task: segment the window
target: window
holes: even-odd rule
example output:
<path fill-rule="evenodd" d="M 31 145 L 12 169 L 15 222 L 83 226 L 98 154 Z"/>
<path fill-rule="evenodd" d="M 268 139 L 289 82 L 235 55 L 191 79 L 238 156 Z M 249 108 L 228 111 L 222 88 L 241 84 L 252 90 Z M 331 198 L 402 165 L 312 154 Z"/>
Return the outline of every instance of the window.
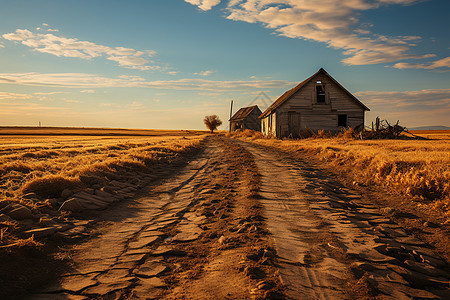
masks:
<path fill-rule="evenodd" d="M 347 126 L 347 115 L 345 114 L 341 114 L 339 115 L 338 116 L 338 126 L 348 127 Z"/>
<path fill-rule="evenodd" d="M 316 95 L 317 103 L 325 103 L 325 86 L 322 84 L 317 84 L 316 87 Z"/>

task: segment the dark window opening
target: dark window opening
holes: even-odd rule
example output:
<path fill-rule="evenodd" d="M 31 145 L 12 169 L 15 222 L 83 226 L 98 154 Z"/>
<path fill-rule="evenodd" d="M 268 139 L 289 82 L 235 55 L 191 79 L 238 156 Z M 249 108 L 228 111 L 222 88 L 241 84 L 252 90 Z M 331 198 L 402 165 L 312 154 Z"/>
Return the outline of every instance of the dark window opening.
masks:
<path fill-rule="evenodd" d="M 345 114 L 341 114 L 343 115 L 338 115 L 338 126 L 341 126 L 346 127 L 347 125 L 347 115 Z"/>
<path fill-rule="evenodd" d="M 325 103 L 325 87 L 322 85 L 316 85 L 316 93 L 317 103 Z"/>

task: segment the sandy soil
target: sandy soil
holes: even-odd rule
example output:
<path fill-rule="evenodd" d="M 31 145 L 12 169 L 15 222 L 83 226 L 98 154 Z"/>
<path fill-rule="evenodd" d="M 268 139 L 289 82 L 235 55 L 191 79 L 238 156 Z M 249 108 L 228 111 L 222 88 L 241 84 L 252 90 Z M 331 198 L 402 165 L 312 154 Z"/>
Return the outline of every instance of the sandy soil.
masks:
<path fill-rule="evenodd" d="M 210 299 L 403 299 L 444 299 L 450 297 L 448 264 L 437 255 L 429 245 L 416 238 L 381 212 L 357 191 L 346 188 L 334 179 L 305 162 L 253 144 L 215 137 L 208 140 L 203 151 L 184 167 L 167 170 L 166 179 L 161 184 L 149 187 L 134 200 L 121 203 L 107 210 L 89 215 L 96 223 L 94 233 L 81 243 L 62 247 L 51 255 L 64 261 L 54 268 L 56 276 L 50 277 L 26 299 Z"/>
<path fill-rule="evenodd" d="M 276 258 L 263 219 L 257 193 L 259 184 L 256 167 L 249 153 L 235 144 L 218 139 L 210 139 L 203 152 L 182 169 L 165 170 L 171 175 L 161 185 L 149 187 L 140 197 L 89 217 L 103 222 L 97 224 L 97 236 L 72 247 L 67 247 L 53 255 L 67 258 L 67 268 L 53 281 L 26 299 L 83 299 L 87 298 L 110 299 L 221 299 L 276 298 L 282 296 L 282 288 L 276 265 Z"/>
<path fill-rule="evenodd" d="M 288 156 L 263 147 L 241 142 L 244 147 L 254 154 L 257 167 L 261 175 L 260 192 L 269 230 L 273 235 L 278 256 L 281 277 L 286 287 L 286 295 L 293 299 L 354 299 L 369 298 L 392 299 L 446 299 L 450 297 L 448 264 L 433 251 L 433 247 L 420 240 L 391 219 L 375 205 L 375 200 L 361 194 L 361 190 L 349 189 L 306 161 Z"/>

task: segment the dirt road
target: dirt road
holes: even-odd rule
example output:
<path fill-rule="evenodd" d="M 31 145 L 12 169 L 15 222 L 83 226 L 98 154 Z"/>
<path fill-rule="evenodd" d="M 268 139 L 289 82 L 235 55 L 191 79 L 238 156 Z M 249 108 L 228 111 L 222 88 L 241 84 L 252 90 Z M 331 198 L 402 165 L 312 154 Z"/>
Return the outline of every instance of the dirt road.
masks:
<path fill-rule="evenodd" d="M 181 170 L 169 170 L 173 173 L 160 185 L 150 187 L 138 198 L 101 212 L 97 217 L 103 219 L 102 225 L 97 228 L 98 235 L 75 247 L 60 252 L 70 258 L 70 267 L 54 282 L 33 294 L 27 299 L 246 299 L 250 298 L 335 299 L 367 298 L 394 299 L 408 298 L 433 299 L 449 297 L 448 266 L 434 254 L 428 246 L 411 236 L 352 191 L 344 188 L 332 179 L 304 163 L 267 149 L 247 143 L 211 137 L 206 144 L 205 150 Z"/>
<path fill-rule="evenodd" d="M 437 299 L 450 297 L 448 265 L 438 258 L 427 245 L 410 235 L 386 217 L 373 205 L 356 193 L 345 188 L 337 182 L 302 161 L 294 160 L 259 146 L 241 143 L 248 150 L 253 153 L 261 178 L 260 192 L 269 230 L 272 233 L 279 259 L 280 273 L 283 281 L 286 285 L 286 296 L 295 299 L 342 299 L 368 297 L 387 299 Z"/>

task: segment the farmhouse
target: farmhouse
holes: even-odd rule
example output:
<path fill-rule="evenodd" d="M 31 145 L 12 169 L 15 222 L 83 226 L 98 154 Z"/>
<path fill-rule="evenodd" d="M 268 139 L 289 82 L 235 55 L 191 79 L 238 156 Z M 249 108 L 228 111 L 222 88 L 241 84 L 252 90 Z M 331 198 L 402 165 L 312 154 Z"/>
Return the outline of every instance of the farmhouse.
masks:
<path fill-rule="evenodd" d="M 258 118 L 262 113 L 258 106 L 254 105 L 249 107 L 244 107 L 240 109 L 234 114 L 230 120 L 230 127 L 231 131 L 235 131 L 239 129 L 249 129 L 257 131 L 261 131 L 261 122 Z"/>
<path fill-rule="evenodd" d="M 309 129 L 315 131 L 321 130 L 332 131 L 337 131 L 343 128 L 364 126 L 364 115 L 369 109 L 341 85 L 322 68 L 313 75 L 286 92 L 281 96 L 260 116 L 262 131 L 264 135 L 272 135 L 278 137 L 298 137 L 302 130 Z"/>

